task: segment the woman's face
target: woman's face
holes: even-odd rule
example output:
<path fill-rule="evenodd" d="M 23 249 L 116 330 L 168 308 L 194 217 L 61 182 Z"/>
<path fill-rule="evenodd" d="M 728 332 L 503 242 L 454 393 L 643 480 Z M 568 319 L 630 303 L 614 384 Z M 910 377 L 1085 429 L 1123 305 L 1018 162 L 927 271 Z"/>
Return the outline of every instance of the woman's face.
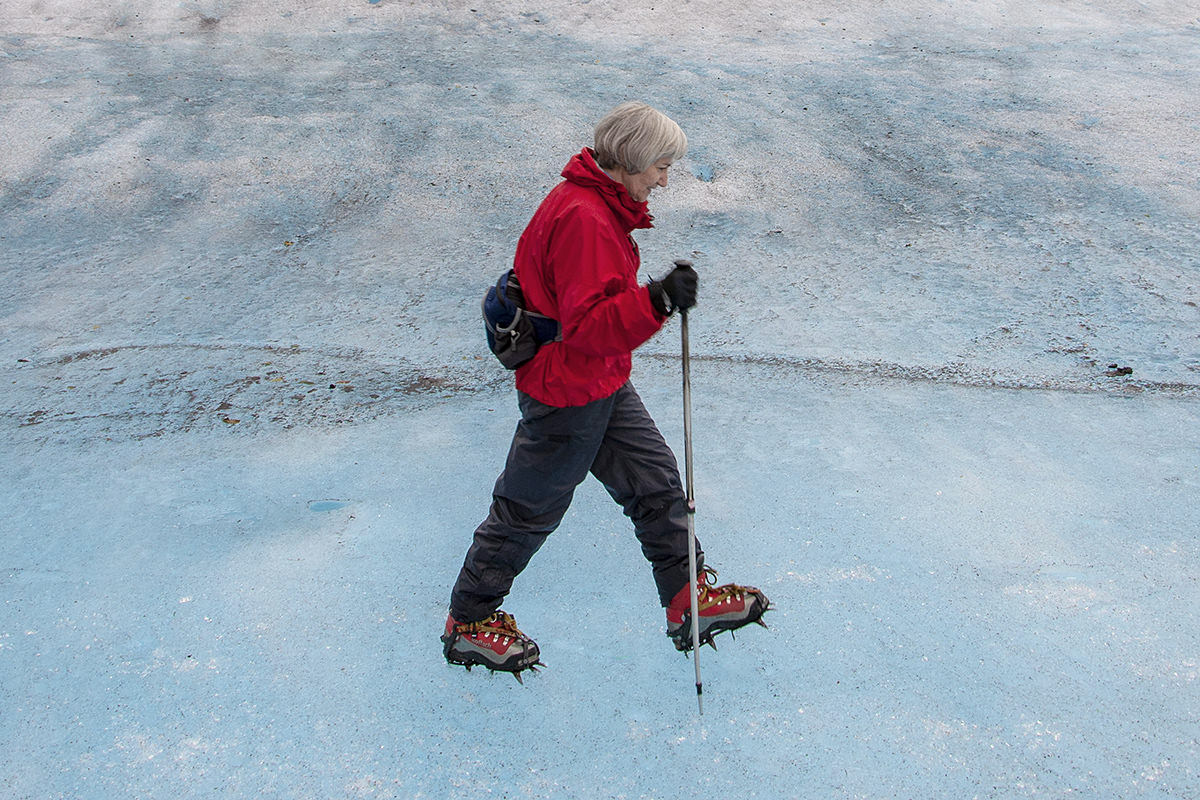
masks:
<path fill-rule="evenodd" d="M 620 170 L 619 180 L 625 187 L 632 198 L 637 202 L 646 202 L 655 186 L 667 187 L 668 183 L 668 170 L 672 164 L 672 160 L 664 158 L 656 162 L 642 172 L 636 173 L 630 173 Z"/>

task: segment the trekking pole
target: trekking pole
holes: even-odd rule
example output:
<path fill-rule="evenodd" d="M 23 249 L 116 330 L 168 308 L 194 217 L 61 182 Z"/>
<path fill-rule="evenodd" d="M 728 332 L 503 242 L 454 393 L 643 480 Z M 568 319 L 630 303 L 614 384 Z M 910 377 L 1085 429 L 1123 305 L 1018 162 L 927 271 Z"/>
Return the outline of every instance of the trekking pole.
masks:
<path fill-rule="evenodd" d="M 691 419 L 690 358 L 689 348 L 688 315 L 686 308 L 681 310 L 682 365 L 683 387 L 685 460 L 688 542 L 688 566 L 690 578 L 692 645 L 697 698 L 699 713 L 703 714 L 702 682 L 699 659 L 700 638 L 699 629 L 699 610 L 696 543 L 694 529 L 695 502 L 693 481 Z M 690 266 L 690 262 L 676 261 L 677 266 Z"/>

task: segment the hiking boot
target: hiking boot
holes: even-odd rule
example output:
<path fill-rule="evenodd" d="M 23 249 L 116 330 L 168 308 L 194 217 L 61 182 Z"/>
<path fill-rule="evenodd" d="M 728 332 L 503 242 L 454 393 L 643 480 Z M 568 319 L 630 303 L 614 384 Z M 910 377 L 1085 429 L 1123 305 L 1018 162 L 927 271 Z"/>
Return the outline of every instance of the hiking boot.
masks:
<path fill-rule="evenodd" d="M 460 623 L 448 616 L 442 641 L 446 660 L 451 664 L 464 666 L 469 670 L 477 664 L 493 671 L 511 672 L 521 682 L 520 672 L 527 669 L 534 669 L 540 665 L 538 648 L 535 642 L 518 629 L 512 616 L 502 611 L 498 611 L 485 619 L 476 622 Z"/>
<path fill-rule="evenodd" d="M 766 627 L 761 618 L 770 607 L 768 598 L 757 588 L 733 584 L 711 587 L 708 582 L 717 575 L 714 570 L 706 568 L 697 576 L 698 607 L 700 622 L 699 642 L 713 647 L 713 636 L 724 631 L 732 631 L 751 623 L 757 623 Z M 693 646 L 691 623 L 691 599 L 690 584 L 682 588 L 666 609 L 667 621 L 667 634 L 673 641 L 677 650 L 685 652 L 690 651 Z"/>

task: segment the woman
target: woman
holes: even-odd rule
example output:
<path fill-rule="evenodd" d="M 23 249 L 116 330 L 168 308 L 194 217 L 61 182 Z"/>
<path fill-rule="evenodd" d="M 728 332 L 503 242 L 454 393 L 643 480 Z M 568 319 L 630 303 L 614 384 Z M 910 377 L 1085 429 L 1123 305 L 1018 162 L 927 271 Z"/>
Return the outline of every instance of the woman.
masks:
<path fill-rule="evenodd" d="M 679 650 L 691 649 L 687 506 L 676 461 L 629 381 L 632 351 L 656 334 L 672 311 L 694 306 L 698 284 L 696 272 L 686 263 L 644 286 L 636 282 L 640 261 L 632 230 L 653 227 L 646 203 L 654 187 L 667 187 L 669 167 L 686 153 L 686 138 L 676 122 L 643 103 L 625 103 L 612 110 L 595 128 L 594 145 L 573 156 L 562 172 L 564 180 L 547 195 L 518 241 L 514 269 L 529 309 L 560 321 L 562 339 L 544 344 L 533 359 L 515 371 L 521 415 L 504 470 L 496 482 L 489 516 L 477 529 L 452 593 L 443 641 L 446 660 L 469 668 L 475 664 L 516 674 L 539 664 L 539 648 L 500 607 L 513 582 L 565 514 L 577 485 L 591 472 L 631 518 L 645 557 L 650 561 L 662 604 L 667 609 L 668 633 Z M 701 641 L 759 620 L 770 604 L 760 590 L 735 585 L 707 586 L 708 569 L 699 573 Z M 699 569 L 704 560 L 697 544 Z"/>

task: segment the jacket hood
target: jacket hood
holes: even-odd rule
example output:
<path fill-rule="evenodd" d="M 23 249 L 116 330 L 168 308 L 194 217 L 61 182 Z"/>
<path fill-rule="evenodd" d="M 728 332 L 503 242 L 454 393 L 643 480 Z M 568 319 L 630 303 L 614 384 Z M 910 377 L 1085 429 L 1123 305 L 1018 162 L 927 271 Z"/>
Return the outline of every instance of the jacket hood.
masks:
<path fill-rule="evenodd" d="M 590 148 L 585 148 L 572 157 L 562 171 L 562 177 L 574 184 L 596 190 L 628 232 L 636 228 L 652 228 L 653 217 L 648 212 L 648 202 L 638 202 L 633 199 L 622 184 L 609 177 L 597 164 L 594 158 L 594 151 Z"/>

